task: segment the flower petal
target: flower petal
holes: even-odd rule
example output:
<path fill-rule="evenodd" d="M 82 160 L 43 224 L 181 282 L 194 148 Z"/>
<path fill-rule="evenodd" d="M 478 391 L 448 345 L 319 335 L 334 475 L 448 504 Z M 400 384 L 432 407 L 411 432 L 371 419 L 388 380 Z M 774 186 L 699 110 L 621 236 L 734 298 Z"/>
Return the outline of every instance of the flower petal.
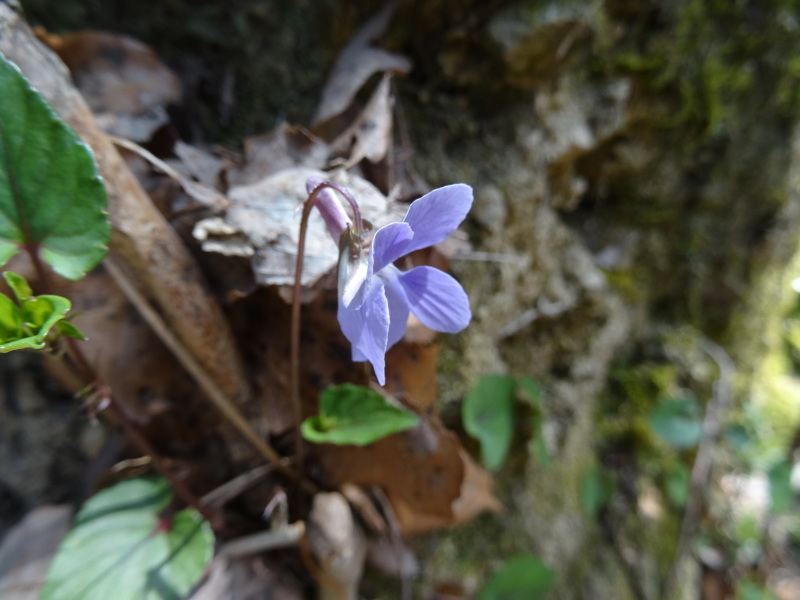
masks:
<path fill-rule="evenodd" d="M 385 291 L 388 303 L 389 317 L 390 318 L 387 342 L 387 350 L 403 338 L 406 330 L 409 313 L 408 303 L 402 286 L 399 282 L 397 276 L 392 277 L 383 277 Z M 399 272 L 396 268 L 392 267 L 393 271 Z"/>
<path fill-rule="evenodd" d="M 403 255 L 415 250 L 431 246 L 444 240 L 464 219 L 471 207 L 473 200 L 472 188 L 465 184 L 453 184 L 436 189 L 418 199 L 411 204 L 402 222 L 408 223 L 413 231 L 413 240 L 405 246 Z"/>
<path fill-rule="evenodd" d="M 368 360 L 372 365 L 380 385 L 385 385 L 385 356 L 390 320 L 389 308 L 383 282 L 374 277 L 369 283 L 369 288 L 363 304 L 360 309 L 355 309 L 352 304 L 348 309 L 340 300 L 338 311 L 338 319 L 344 335 L 352 343 L 352 356 L 354 361 L 363 360 Z"/>
<path fill-rule="evenodd" d="M 376 273 L 399 258 L 408 253 L 406 249 L 415 236 L 411 226 L 403 222 L 389 223 L 377 231 L 373 239 L 369 258 L 372 264 L 368 274 Z"/>
<path fill-rule="evenodd" d="M 402 287 L 411 312 L 426 326 L 437 331 L 449 333 L 456 333 L 462 330 L 469 324 L 471 317 L 468 297 L 459 283 L 448 274 L 429 266 L 420 266 L 403 273 L 397 279 Z"/>

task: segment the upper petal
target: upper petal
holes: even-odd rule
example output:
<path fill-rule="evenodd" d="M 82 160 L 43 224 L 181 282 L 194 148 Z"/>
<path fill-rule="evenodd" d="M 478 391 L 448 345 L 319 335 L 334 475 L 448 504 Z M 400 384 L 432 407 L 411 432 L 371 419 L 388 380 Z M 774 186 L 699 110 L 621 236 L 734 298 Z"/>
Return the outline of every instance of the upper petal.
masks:
<path fill-rule="evenodd" d="M 389 264 L 408 253 L 407 248 L 415 236 L 411 226 L 404 222 L 389 223 L 377 231 L 373 239 L 370 254 L 371 265 L 369 274 L 379 271 Z"/>
<path fill-rule="evenodd" d="M 404 249 L 404 254 L 441 242 L 462 222 L 470 209 L 473 201 L 473 192 L 471 187 L 465 184 L 453 184 L 433 190 L 415 201 L 410 206 L 402 222 L 408 223 L 413 231 L 413 238 Z"/>
<path fill-rule="evenodd" d="M 360 309 L 344 306 L 340 299 L 338 310 L 338 319 L 345 337 L 351 342 L 353 360 L 368 360 L 372 365 L 380 385 L 385 385 L 385 357 L 389 328 L 389 308 L 383 282 L 376 278 L 368 282 L 369 287 L 363 304 Z"/>
<path fill-rule="evenodd" d="M 419 266 L 399 275 L 398 281 L 402 287 L 411 312 L 426 326 L 439 332 L 454 333 L 461 331 L 469 324 L 471 317 L 468 297 L 459 283 L 451 276 L 437 269 L 427 266 Z"/>

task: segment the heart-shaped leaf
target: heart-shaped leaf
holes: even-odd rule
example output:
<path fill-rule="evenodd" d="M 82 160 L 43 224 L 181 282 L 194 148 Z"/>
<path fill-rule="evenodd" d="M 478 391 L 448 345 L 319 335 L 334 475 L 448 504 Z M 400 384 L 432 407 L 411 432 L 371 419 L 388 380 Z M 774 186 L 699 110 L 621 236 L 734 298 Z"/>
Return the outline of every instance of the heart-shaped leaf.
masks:
<path fill-rule="evenodd" d="M 536 600 L 544 598 L 552 587 L 555 579 L 554 572 L 536 556 L 531 554 L 524 554 L 510 559 L 490 578 L 478 596 L 478 600 Z"/>
<path fill-rule="evenodd" d="M 169 520 L 159 515 L 171 501 L 171 491 L 164 479 L 140 478 L 125 481 L 99 493 L 87 501 L 77 516 L 74 527 L 63 540 L 50 567 L 40 600 L 178 600 L 186 595 L 198 580 L 212 555 L 214 538 L 209 524 L 193 509 L 182 510 Z"/>
<path fill-rule="evenodd" d="M 301 433 L 306 440 L 316 443 L 367 445 L 391 434 L 408 429 L 416 425 L 419 419 L 416 415 L 391 404 L 380 394 L 368 388 L 349 384 L 326 388 L 321 395 L 319 414 L 304 421 L 301 428 Z"/>
<path fill-rule="evenodd" d="M 699 405 L 694 398 L 684 397 L 686 398 L 668 399 L 662 400 L 651 412 L 648 419 L 649 424 L 653 432 L 670 444 L 679 448 L 688 448 L 697 444 L 702 436 L 702 424 Z"/>
<path fill-rule="evenodd" d="M 79 279 L 106 255 L 110 229 L 106 211 L 106 198 L 104 186 L 98 175 L 91 151 L 55 113 L 38 92 L 30 85 L 17 68 L 0 54 L 0 177 L 0 266 L 24 248 L 33 250 L 60 275 L 70 279 Z"/>
<path fill-rule="evenodd" d="M 514 406 L 516 382 L 513 378 L 500 375 L 484 375 L 465 397 L 462 407 L 462 420 L 466 431 L 480 441 L 483 464 L 490 470 L 498 469 L 505 459 L 512 439 L 514 424 Z"/>

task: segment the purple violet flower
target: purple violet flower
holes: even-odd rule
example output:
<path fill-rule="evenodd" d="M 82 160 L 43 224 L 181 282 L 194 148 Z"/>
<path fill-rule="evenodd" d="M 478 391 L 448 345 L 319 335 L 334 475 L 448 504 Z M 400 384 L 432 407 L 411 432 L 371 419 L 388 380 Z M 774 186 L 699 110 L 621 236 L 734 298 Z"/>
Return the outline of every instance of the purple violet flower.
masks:
<path fill-rule="evenodd" d="M 442 241 L 460 225 L 471 207 L 473 199 L 472 188 L 465 184 L 454 184 L 433 190 L 412 203 L 402 221 L 388 224 L 376 231 L 370 243 L 359 233 L 351 230 L 350 220 L 330 189 L 321 190 L 316 205 L 323 215 L 333 237 L 343 236 L 340 242 L 339 291 L 338 319 L 344 335 L 352 344 L 353 361 L 370 361 L 380 385 L 385 385 L 385 353 L 404 336 L 409 313 L 413 313 L 424 325 L 439 332 L 458 333 L 469 324 L 471 317 L 468 297 L 459 283 L 449 275 L 433 267 L 419 266 L 404 272 L 392 264 L 398 259 L 416 250 L 431 246 Z M 309 191 L 319 184 L 319 180 L 308 180 Z"/>

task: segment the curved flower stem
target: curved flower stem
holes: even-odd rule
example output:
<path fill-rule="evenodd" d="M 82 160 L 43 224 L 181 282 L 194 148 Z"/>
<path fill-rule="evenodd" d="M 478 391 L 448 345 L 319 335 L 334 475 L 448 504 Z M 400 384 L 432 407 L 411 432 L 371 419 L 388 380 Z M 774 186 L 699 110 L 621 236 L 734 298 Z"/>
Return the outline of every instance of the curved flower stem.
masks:
<path fill-rule="evenodd" d="M 302 419 L 302 407 L 300 395 L 300 330 L 301 308 L 301 281 L 308 221 L 311 211 L 320 192 L 326 188 L 330 188 L 341 194 L 350 204 L 353 210 L 355 228 L 358 233 L 363 232 L 363 223 L 358 205 L 355 199 L 345 187 L 330 181 L 324 181 L 316 186 L 308 196 L 303 205 L 299 232 L 294 282 L 292 296 L 292 307 L 290 331 L 290 391 L 294 414 L 296 430 L 296 462 L 298 473 L 303 473 L 303 440 L 300 430 Z"/>

